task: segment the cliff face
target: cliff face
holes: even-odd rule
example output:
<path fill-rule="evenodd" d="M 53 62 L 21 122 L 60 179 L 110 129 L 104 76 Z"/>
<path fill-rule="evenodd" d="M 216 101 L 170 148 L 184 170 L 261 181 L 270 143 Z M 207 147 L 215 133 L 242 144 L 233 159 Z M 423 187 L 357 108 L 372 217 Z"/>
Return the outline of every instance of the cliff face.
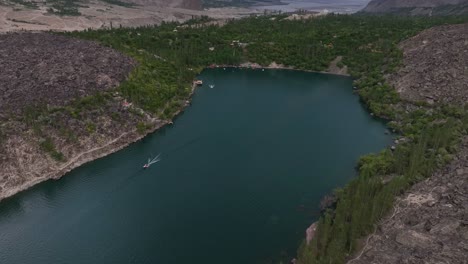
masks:
<path fill-rule="evenodd" d="M 411 15 L 436 15 L 459 14 L 468 13 L 468 0 L 414 0 L 410 1 L 404 0 L 373 0 L 361 11 L 369 13 L 395 13 Z"/>

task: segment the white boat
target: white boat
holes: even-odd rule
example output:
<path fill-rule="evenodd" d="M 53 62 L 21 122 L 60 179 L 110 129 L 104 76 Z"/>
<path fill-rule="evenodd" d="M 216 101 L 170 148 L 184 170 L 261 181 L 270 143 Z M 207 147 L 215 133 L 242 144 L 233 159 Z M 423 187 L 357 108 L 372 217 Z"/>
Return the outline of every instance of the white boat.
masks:
<path fill-rule="evenodd" d="M 211 88 L 214 88 L 216 86 L 212 84 L 208 86 Z"/>
<path fill-rule="evenodd" d="M 146 169 L 150 167 L 151 165 L 160 161 L 159 156 L 160 158 L 160 154 L 158 154 L 154 159 L 148 158 L 148 162 L 142 166 L 144 167 L 142 168 Z"/>

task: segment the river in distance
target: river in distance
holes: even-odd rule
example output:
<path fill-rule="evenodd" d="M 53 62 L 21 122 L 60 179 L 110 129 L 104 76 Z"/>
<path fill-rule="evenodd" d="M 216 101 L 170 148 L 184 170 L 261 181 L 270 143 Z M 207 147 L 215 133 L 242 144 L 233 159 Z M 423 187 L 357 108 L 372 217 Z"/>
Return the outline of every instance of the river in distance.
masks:
<path fill-rule="evenodd" d="M 59 180 L 45 182 L 0 203 L 0 264 L 77 264 L 88 263 L 111 264 L 129 263 L 148 264 L 245 264 L 270 263 L 282 255 L 292 256 L 305 235 L 306 228 L 318 218 L 320 198 L 334 189 L 344 185 L 356 175 L 355 166 L 360 155 L 379 151 L 392 142 L 383 123 L 372 118 L 352 91 L 352 80 L 348 77 L 284 70 L 268 70 L 224 69 L 207 69 L 199 76 L 205 84 L 196 90 L 191 106 L 170 125 L 114 154 L 87 164 L 69 173 Z M 145 170 L 141 167 L 148 159 L 160 154 L 160 161 Z"/>
<path fill-rule="evenodd" d="M 294 12 L 300 10 L 306 10 L 320 12 L 348 13 L 353 13 L 357 12 L 362 9 L 368 4 L 370 0 L 281 0 L 282 5 L 258 6 L 252 7 L 253 9 L 262 10 L 273 10 L 285 12 Z"/>

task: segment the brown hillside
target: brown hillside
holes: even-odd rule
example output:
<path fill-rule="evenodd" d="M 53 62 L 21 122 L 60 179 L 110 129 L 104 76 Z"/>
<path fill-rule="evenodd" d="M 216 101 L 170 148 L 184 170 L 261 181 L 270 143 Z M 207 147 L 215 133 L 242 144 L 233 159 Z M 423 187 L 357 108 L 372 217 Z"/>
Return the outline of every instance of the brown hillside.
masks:
<path fill-rule="evenodd" d="M 114 50 L 98 45 L 97 43 L 43 33 L 0 34 L 0 200 L 47 179 L 59 178 L 68 171 L 85 163 L 113 152 L 144 136 L 142 132 L 137 130 L 137 124 L 143 124 L 153 130 L 165 122 L 153 118 L 140 109 L 130 105 L 114 88 L 125 79 L 136 64 L 134 60 Z M 101 96 L 83 97 L 101 92 Z"/>
<path fill-rule="evenodd" d="M 65 105 L 75 98 L 87 96 L 116 87 L 128 74 L 134 68 L 136 61 L 112 49 L 100 46 L 96 43 L 89 41 L 72 39 L 67 37 L 48 34 L 5 34 L 0 36 L 0 113 L 11 112 L 19 114 L 24 108 L 46 105 L 55 106 L 61 106 Z"/>
<path fill-rule="evenodd" d="M 391 77 L 390 81 L 400 93 L 403 98 L 410 101 L 426 101 L 430 103 L 436 102 L 453 103 L 462 103 L 467 102 L 468 98 L 468 24 L 452 25 L 436 27 L 425 31 L 416 36 L 401 43 L 400 46 L 404 53 L 404 67 Z"/>

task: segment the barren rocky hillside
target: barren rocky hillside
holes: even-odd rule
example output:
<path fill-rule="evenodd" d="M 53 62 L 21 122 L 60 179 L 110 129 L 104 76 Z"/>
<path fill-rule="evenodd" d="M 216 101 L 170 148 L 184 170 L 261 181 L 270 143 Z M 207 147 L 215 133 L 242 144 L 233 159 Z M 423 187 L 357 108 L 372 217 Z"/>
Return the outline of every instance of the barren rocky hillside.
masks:
<path fill-rule="evenodd" d="M 438 102 L 449 103 L 464 103 L 468 101 L 468 25 L 464 24 L 460 25 L 451 25 L 433 28 L 425 31 L 418 35 L 401 43 L 400 46 L 404 53 L 404 67 L 396 74 L 390 77 L 390 81 L 395 87 L 404 99 L 411 101 L 426 101 L 430 103 Z"/>
<path fill-rule="evenodd" d="M 405 194 L 398 199 L 391 215 L 381 221 L 375 233 L 368 238 L 362 251 L 356 258 L 347 263 L 396 263 L 468 263 L 468 200 L 468 139 L 464 138 L 459 151 L 451 164 L 435 173 L 428 179 L 415 185 Z M 400 47 L 404 50 L 404 66 L 396 75 L 389 77 L 404 98 L 411 101 L 428 100 L 435 103 L 442 102 L 461 105 L 466 104 L 468 92 L 468 24 L 463 25 L 443 26 L 429 29 L 410 39 L 403 42 Z"/>
<path fill-rule="evenodd" d="M 138 133 L 137 124 L 141 123 L 151 130 L 166 122 L 152 118 L 141 110 L 126 104 L 124 99 L 113 89 L 124 80 L 136 64 L 132 59 L 115 51 L 92 42 L 43 33 L 21 33 L 0 35 L 0 122 L 0 200 L 46 179 L 60 177 L 66 172 L 86 162 L 113 152 L 142 137 L 144 133 Z"/>
<path fill-rule="evenodd" d="M 76 98 L 94 94 L 99 91 L 105 91 L 115 87 L 121 82 L 136 64 L 132 59 L 119 53 L 114 50 L 100 46 L 96 43 L 80 40 L 72 40 L 66 37 L 46 34 L 6 34 L 0 36 L 0 96 L 0 116 L 8 113 L 21 114 L 25 108 L 35 107 L 48 105 L 49 107 L 66 105 Z"/>

